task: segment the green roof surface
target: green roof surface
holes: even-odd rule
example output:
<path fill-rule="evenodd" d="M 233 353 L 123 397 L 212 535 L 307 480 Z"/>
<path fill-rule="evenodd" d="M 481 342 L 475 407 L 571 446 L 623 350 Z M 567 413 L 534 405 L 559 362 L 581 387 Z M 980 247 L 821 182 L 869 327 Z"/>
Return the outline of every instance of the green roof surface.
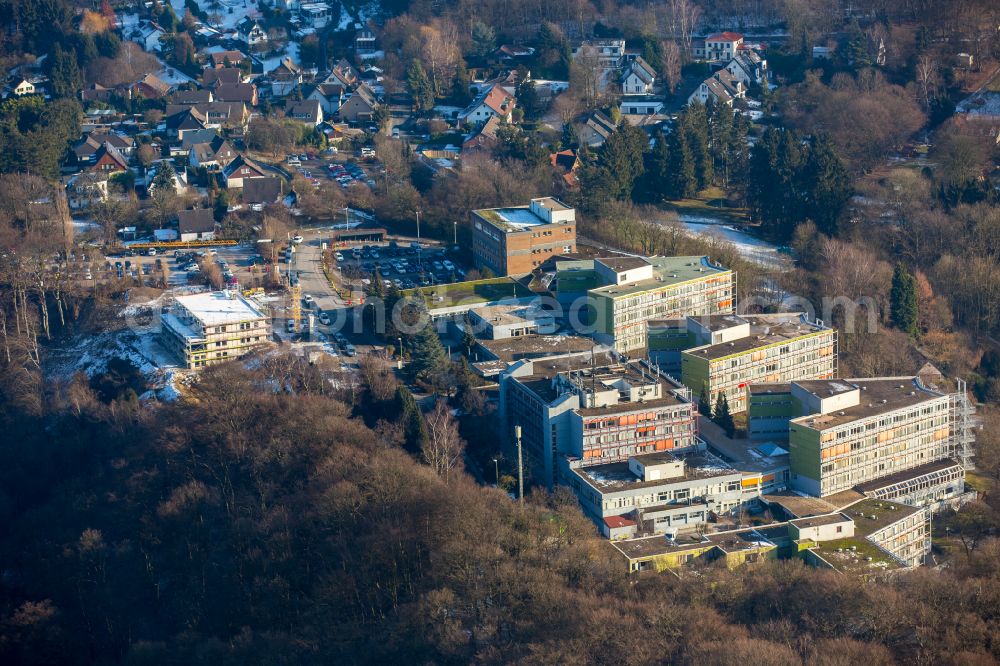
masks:
<path fill-rule="evenodd" d="M 614 298 L 632 295 L 676 285 L 695 280 L 729 272 L 729 269 L 719 267 L 709 263 L 708 258 L 704 256 L 684 256 L 680 257 L 648 257 L 653 266 L 654 278 L 618 285 L 609 285 L 591 290 L 590 294 L 608 296 Z"/>

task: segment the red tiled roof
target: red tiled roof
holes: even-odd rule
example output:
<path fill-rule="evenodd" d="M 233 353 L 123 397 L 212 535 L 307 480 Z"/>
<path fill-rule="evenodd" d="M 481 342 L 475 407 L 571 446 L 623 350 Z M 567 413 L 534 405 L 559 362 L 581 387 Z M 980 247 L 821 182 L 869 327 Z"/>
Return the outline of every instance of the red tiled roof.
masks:
<path fill-rule="evenodd" d="M 604 518 L 604 522 L 609 528 L 614 529 L 632 526 L 636 526 L 636 522 L 619 516 L 609 516 Z"/>
<path fill-rule="evenodd" d="M 730 32 L 729 31 L 713 34 L 705 38 L 705 41 L 738 41 L 743 39 L 743 35 L 738 33 Z"/>

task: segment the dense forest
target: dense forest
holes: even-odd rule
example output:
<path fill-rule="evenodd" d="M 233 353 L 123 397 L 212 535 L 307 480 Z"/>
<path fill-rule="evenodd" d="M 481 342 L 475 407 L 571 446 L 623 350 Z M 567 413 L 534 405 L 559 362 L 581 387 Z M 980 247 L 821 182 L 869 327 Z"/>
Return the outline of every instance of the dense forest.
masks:
<path fill-rule="evenodd" d="M 887 581 L 869 582 L 785 560 L 733 571 L 708 567 L 678 578 L 670 574 L 629 577 L 607 543 L 598 538 L 569 493 L 533 494 L 524 507 L 460 474 L 444 474 L 364 422 L 378 413 L 375 383 L 331 396 L 314 367 L 292 359 L 277 359 L 253 371 L 226 365 L 204 373 L 186 401 L 143 407 L 123 374 L 48 387 L 45 413 L 31 418 L 5 409 L 0 467 L 3 580 L 0 590 L 0 661 L 7 664 L 41 664 L 554 663 L 831 664 L 987 664 L 1000 655 L 995 638 L 1000 628 L 1000 541 L 982 538 L 945 570 L 920 569 Z"/>

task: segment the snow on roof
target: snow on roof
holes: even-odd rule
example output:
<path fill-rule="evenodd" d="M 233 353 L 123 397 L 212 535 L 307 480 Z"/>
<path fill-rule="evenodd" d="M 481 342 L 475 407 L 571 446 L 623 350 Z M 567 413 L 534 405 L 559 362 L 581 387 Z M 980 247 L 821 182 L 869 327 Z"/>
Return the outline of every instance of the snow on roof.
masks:
<path fill-rule="evenodd" d="M 232 292 L 220 291 L 180 296 L 176 297 L 176 301 L 202 322 L 206 326 L 211 326 L 236 323 L 250 319 L 264 318 L 265 316 L 256 306 L 241 296 Z"/>

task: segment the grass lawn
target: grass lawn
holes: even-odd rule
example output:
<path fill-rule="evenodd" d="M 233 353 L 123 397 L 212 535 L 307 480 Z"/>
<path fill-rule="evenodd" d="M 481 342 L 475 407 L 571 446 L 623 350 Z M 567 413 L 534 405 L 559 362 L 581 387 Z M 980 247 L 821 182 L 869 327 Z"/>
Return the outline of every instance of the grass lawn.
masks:
<path fill-rule="evenodd" d="M 516 281 L 510 278 L 505 277 L 494 279 L 471 281 L 431 286 L 418 289 L 424 294 L 430 308 L 445 307 L 466 303 L 485 302 L 495 301 L 505 298 L 516 298 L 532 296 L 532 292 Z M 418 290 L 414 289 L 403 291 L 404 296 L 415 295 Z"/>
<path fill-rule="evenodd" d="M 966 471 L 966 484 L 978 492 L 985 492 L 991 489 L 991 481 L 985 476 L 974 471 Z"/>
<path fill-rule="evenodd" d="M 731 223 L 740 224 L 745 224 L 748 219 L 747 209 L 729 207 L 723 189 L 713 186 L 699 192 L 697 196 L 693 198 L 669 201 L 664 203 L 664 207 L 673 210 L 679 214 L 684 214 L 721 219 Z"/>

